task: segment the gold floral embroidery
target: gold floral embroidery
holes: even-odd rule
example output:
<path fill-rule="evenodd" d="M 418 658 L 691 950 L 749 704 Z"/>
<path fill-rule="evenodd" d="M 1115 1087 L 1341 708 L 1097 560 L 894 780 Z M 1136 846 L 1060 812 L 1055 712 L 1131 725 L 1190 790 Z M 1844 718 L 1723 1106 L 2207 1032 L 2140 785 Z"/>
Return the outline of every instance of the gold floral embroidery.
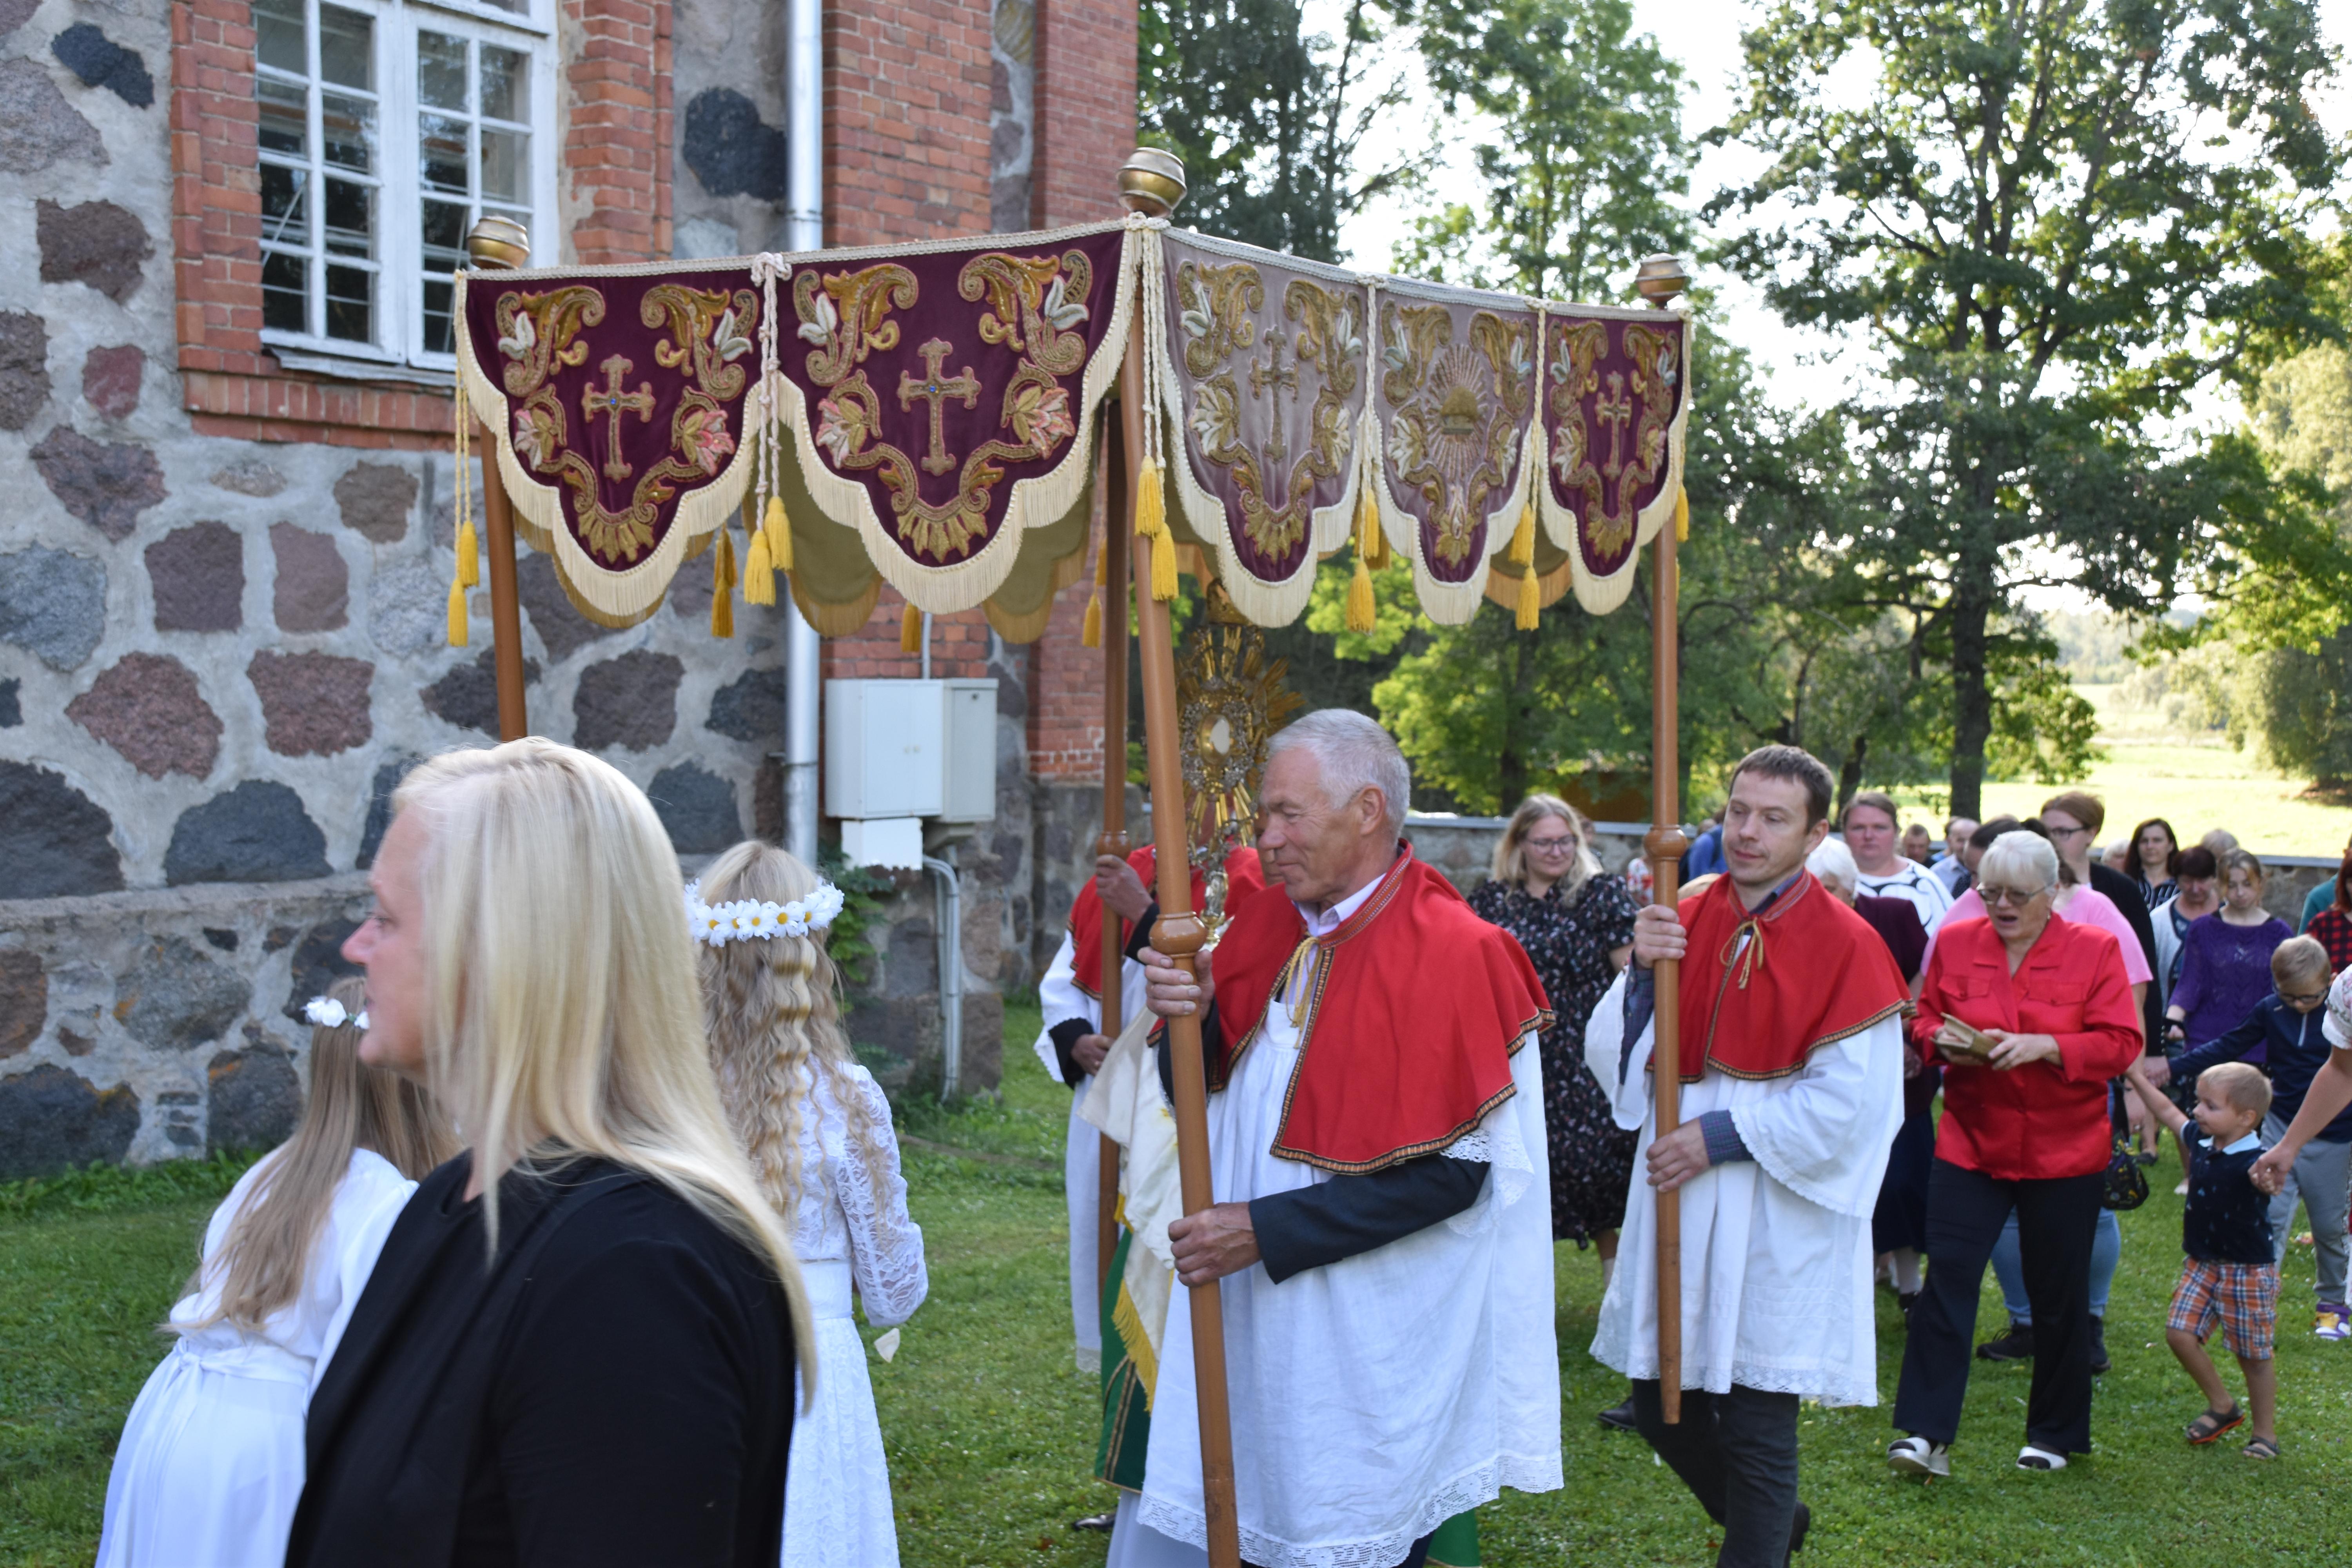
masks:
<path fill-rule="evenodd" d="M 884 407 L 863 366 L 869 354 L 897 347 L 900 330 L 889 312 L 914 307 L 919 287 L 908 269 L 890 264 L 820 278 L 813 271 L 800 273 L 793 291 L 799 337 L 815 346 L 805 361 L 808 377 L 821 391 L 814 439 L 838 470 L 875 470 L 888 493 L 897 535 L 912 552 L 943 561 L 963 554 L 987 532 L 992 493 L 1005 478 L 1004 463 L 1045 459 L 1076 433 L 1069 393 L 1056 379 L 1083 368 L 1087 340 L 1073 328 L 1089 314 L 1081 300 L 1092 287 L 1091 262 L 1075 248 L 1058 257 L 1018 257 L 996 251 L 972 258 L 958 276 L 962 299 L 988 303 L 975 324 L 983 342 L 1006 346 L 1022 356 L 1001 397 L 1000 424 L 1015 440 L 991 439 L 962 458 L 957 492 L 942 504 L 922 499 L 916 469 L 942 474 L 957 469 L 958 458 L 945 448 L 940 416 L 950 398 L 972 407 L 986 390 L 968 366 L 950 377 L 944 367 L 955 346 L 937 337 L 920 345 L 926 375 L 902 371 L 895 391 L 904 411 L 925 405 L 927 438 L 920 461 L 879 437 Z"/>
<path fill-rule="evenodd" d="M 1522 425 L 1532 405 L 1532 321 L 1508 321 L 1486 310 L 1472 312 L 1465 342 L 1454 342 L 1452 312 L 1444 305 L 1400 306 L 1391 300 L 1382 307 L 1383 396 L 1394 411 L 1387 429 L 1388 456 L 1399 483 L 1418 492 L 1428 506 L 1434 555 L 1450 567 L 1468 559 L 1496 492 L 1507 482 Z"/>
<path fill-rule="evenodd" d="M 573 525 L 583 545 L 608 565 L 625 567 L 651 547 L 663 510 L 677 494 L 677 482 L 713 479 L 737 448 L 724 403 L 742 394 L 748 372 L 736 362 L 751 353 L 759 306 L 751 290 L 713 291 L 665 284 L 646 291 L 638 312 L 645 327 L 669 329 L 655 344 L 655 360 L 664 370 L 686 370 L 688 381 L 671 421 L 669 453 L 637 478 L 626 507 L 616 511 L 604 505 L 597 464 L 567 442 L 566 409 L 550 382 L 556 365 L 580 366 L 591 353 L 581 329 L 601 325 L 606 307 L 599 291 L 574 286 L 543 295 L 507 294 L 495 309 L 507 391 L 520 401 L 514 414 L 513 446 L 536 473 L 555 477 L 572 491 Z M 588 442 L 594 445 L 596 419 L 610 419 L 603 477 L 618 484 L 635 473 L 620 450 L 627 415 L 648 420 L 656 403 L 649 382 L 630 389 L 624 381 L 636 367 L 616 353 L 602 361 L 603 383 L 583 388 L 581 403 Z"/>
<path fill-rule="evenodd" d="M 1589 320 L 1567 327 L 1559 336 L 1549 374 L 1554 384 L 1548 400 L 1555 423 L 1549 462 L 1562 491 L 1580 498 L 1580 521 L 1595 552 L 1611 558 L 1625 550 L 1635 533 L 1637 497 L 1658 480 L 1666 461 L 1667 437 L 1681 374 L 1679 331 L 1627 324 L 1622 343 L 1633 369 L 1600 374 L 1598 367 L 1607 352 L 1607 322 Z M 1587 395 L 1595 397 L 1592 418 L 1601 428 L 1589 431 L 1582 402 Z M 1603 430 L 1608 437 L 1605 453 L 1597 445 Z"/>
<path fill-rule="evenodd" d="M 1240 500 L 1244 532 L 1263 556 L 1285 560 L 1308 529 L 1315 485 L 1339 475 L 1352 448 L 1353 422 L 1347 417 L 1347 399 L 1356 389 L 1364 352 L 1361 297 L 1295 277 L 1284 288 L 1283 316 L 1300 327 L 1294 335 L 1275 328 L 1265 334 L 1265 356 L 1249 356 L 1247 368 L 1238 379 L 1231 365 L 1235 353 L 1248 354 L 1260 340 L 1255 312 L 1265 306 L 1265 285 L 1259 268 L 1244 262 L 1223 266 L 1186 260 L 1177 269 L 1177 289 L 1186 369 L 1195 379 L 1188 425 L 1203 461 L 1229 471 Z M 1308 416 L 1307 448 L 1284 474 L 1289 437 L 1282 402 L 1288 395 L 1295 411 L 1302 371 L 1311 371 L 1318 384 Z M 1270 399 L 1272 418 L 1261 452 L 1244 446 L 1241 427 L 1244 381 L 1247 397 Z"/>

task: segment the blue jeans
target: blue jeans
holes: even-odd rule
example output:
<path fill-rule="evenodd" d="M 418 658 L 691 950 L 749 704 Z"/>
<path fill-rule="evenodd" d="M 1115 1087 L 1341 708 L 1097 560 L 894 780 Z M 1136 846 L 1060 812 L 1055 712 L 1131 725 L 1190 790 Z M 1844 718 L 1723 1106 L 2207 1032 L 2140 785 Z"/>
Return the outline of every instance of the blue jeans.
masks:
<path fill-rule="evenodd" d="M 2122 1243 L 2116 1213 L 2102 1208 L 2098 1215 L 2091 1253 L 2090 1312 L 2094 1318 L 2105 1319 L 2114 1279 L 2119 1265 Z M 2032 1313 L 2024 1285 L 2016 1214 L 2012 1210 L 1992 1250 L 1991 1263 L 2010 1315 L 2013 1322 L 2031 1324 Z"/>

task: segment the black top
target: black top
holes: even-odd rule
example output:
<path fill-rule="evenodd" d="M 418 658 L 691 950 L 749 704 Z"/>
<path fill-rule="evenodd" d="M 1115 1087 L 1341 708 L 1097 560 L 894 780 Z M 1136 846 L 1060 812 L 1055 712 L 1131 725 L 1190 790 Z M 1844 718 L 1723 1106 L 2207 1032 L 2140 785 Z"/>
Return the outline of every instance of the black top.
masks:
<path fill-rule="evenodd" d="M 1063 1084 L 1074 1091 L 1087 1075 L 1074 1055 L 1076 1043 L 1088 1034 L 1103 1032 L 1080 1018 L 1071 1018 L 1052 1026 L 1048 1033 L 1056 1052 Z M 1138 961 L 1142 951 L 1149 945 L 1160 910 L 1155 900 L 1134 924 L 1122 955 L 1126 961 Z M 1130 1004 L 1140 1004 L 1139 996 L 1127 999 Z M 1098 982 L 1099 976 L 1087 978 Z"/>
<path fill-rule="evenodd" d="M 2113 902 L 2135 933 L 2151 973 L 2158 968 L 2154 927 L 2142 884 L 2095 859 L 2091 863 L 2089 886 Z M 2147 1055 L 2162 1055 L 2166 1022 L 2158 985 L 2149 983 L 2145 989 L 2141 1004 Z"/>
<path fill-rule="evenodd" d="M 310 1406 L 306 1439 L 309 1479 L 293 1522 L 287 1568 L 772 1568 L 778 1559 L 796 1379 L 788 1304 L 767 1263 L 652 1178 L 599 1160 L 509 1173 L 501 1182 L 499 1253 L 488 1257 L 481 1202 L 462 1197 L 471 1172 L 468 1153 L 428 1175 L 398 1218 Z"/>
<path fill-rule="evenodd" d="M 2233 1154 L 2217 1151 L 2210 1140 L 2200 1135 L 2190 1142 L 2190 1190 L 2184 1213 L 2184 1249 L 2190 1258 L 2221 1263 L 2268 1265 L 2275 1261 L 2269 1215 L 2270 1198 L 2250 1181 L 2249 1169 L 2263 1152 L 2258 1143 Z"/>

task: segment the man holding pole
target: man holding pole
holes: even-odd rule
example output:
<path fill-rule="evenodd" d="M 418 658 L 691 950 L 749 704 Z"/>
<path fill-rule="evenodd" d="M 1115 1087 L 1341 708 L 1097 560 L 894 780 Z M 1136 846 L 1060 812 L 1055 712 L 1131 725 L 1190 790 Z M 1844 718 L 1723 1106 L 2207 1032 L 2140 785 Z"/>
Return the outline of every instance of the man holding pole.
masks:
<path fill-rule="evenodd" d="M 1169 1226 L 1180 1282 L 1195 1289 L 1221 1280 L 1241 1551 L 1247 1563 L 1292 1568 L 1423 1563 L 1437 1528 L 1509 1487 L 1541 1491 L 1562 1484 L 1549 1196 L 1536 1167 L 1545 1145 L 1536 1034 L 1548 1018 L 1541 986 L 1515 941 L 1475 915 L 1450 884 L 1399 842 L 1411 780 L 1396 744 L 1364 715 L 1332 709 L 1309 714 L 1274 738 L 1262 787 L 1259 849 L 1282 882 L 1238 906 L 1197 984 L 1158 952 L 1145 952 L 1147 1005 L 1162 1017 L 1201 1016 L 1210 1097 L 1207 1131 L 1214 1204 Z M 1157 1384 L 1139 1522 L 1178 1541 L 1204 1542 L 1205 1513 L 1190 1315 L 1171 1311 Z"/>
<path fill-rule="evenodd" d="M 1612 1096 L 1619 1126 L 1643 1131 L 1648 1180 L 1632 1189 L 1617 1267 L 1600 1313 L 1593 1356 L 1633 1379 L 1636 1426 L 1724 1531 L 1717 1568 L 1782 1568 L 1810 1521 L 1798 1495 L 1798 1405 L 1805 1396 L 1867 1405 L 1876 1404 L 1870 1223 L 1890 1144 L 1902 1121 L 1904 983 L 1877 934 L 1804 869 L 1806 858 L 1825 838 L 1834 784 L 1824 765 L 1800 749 L 1774 744 L 1749 753 L 1735 771 L 1723 822 L 1727 874 L 1675 908 L 1654 903 L 1637 917 L 1633 964 L 1593 1013 L 1586 1036 L 1586 1065 Z M 1654 964 L 1678 962 L 1680 1124 L 1660 1136 L 1651 1083 Z M 1662 1398 L 1657 1255 L 1663 1207 L 1679 1210 L 1680 1237 L 1680 1418 L 1670 1419 Z"/>

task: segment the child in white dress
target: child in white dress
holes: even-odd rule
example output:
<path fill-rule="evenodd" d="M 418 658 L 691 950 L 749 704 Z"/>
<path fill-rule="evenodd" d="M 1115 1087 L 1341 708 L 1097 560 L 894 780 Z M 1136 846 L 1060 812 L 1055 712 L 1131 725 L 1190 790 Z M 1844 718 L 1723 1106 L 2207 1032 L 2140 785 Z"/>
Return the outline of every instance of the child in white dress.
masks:
<path fill-rule="evenodd" d="M 304 1418 L 309 1396 L 336 1344 L 394 1222 L 419 1178 L 456 1149 L 420 1089 L 361 1065 L 356 1053 L 364 1025 L 362 982 L 348 979 L 311 1004 L 310 1091 L 297 1134 L 250 1169 L 216 1209 L 207 1227 L 200 1265 L 164 1326 L 177 1342 L 151 1375 L 128 1417 L 110 1475 L 97 1563 L 100 1568 L 279 1568 L 304 1477 Z"/>
<path fill-rule="evenodd" d="M 887 1328 L 909 1319 L 929 1289 L 919 1228 L 909 1218 L 887 1100 L 868 1073 L 855 1063 L 839 1020 L 836 973 L 822 944 L 841 895 L 787 851 L 753 840 L 725 852 L 688 892 L 688 916 L 699 940 L 707 1032 L 729 1117 L 769 1198 L 790 1221 L 815 1322 L 817 1354 L 814 1406 L 799 1413 L 791 1439 L 782 1560 L 786 1568 L 896 1568 L 898 1562 L 887 1467 L 863 1345 L 851 1313 L 854 1289 L 870 1323 Z"/>

